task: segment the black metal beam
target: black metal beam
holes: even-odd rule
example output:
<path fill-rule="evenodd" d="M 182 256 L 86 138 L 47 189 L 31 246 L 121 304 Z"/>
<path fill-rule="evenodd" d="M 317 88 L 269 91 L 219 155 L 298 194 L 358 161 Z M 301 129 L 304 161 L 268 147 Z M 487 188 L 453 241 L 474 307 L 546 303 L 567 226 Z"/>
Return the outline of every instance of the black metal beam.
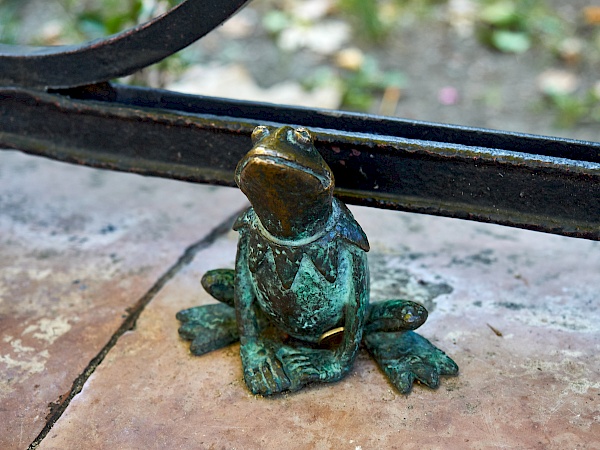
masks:
<path fill-rule="evenodd" d="M 256 125 L 303 125 L 315 132 L 317 147 L 334 171 L 338 196 L 350 203 L 489 222 L 576 237 L 600 240 L 600 143 L 587 142 L 371 116 L 334 111 L 306 109 L 191 96 L 170 92 L 105 84 L 53 94 L 14 88 L 0 88 L 0 145 L 72 163 L 196 182 L 233 186 L 233 172 L 238 160 L 251 148 L 250 133 Z"/>

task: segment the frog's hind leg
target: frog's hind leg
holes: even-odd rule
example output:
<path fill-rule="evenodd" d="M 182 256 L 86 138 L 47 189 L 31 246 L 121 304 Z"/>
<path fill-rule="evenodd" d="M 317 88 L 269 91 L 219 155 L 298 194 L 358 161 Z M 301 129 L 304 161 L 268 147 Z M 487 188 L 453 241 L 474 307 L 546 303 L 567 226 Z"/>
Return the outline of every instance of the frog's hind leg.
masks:
<path fill-rule="evenodd" d="M 425 308 L 413 302 L 398 300 L 391 300 L 387 302 L 376 303 L 371 306 L 363 340 L 366 347 L 382 370 L 397 389 L 404 394 L 409 393 L 415 380 L 432 388 L 438 388 L 440 375 L 458 375 L 458 367 L 454 361 L 427 340 L 413 331 L 426 321 L 427 315 Z"/>
<path fill-rule="evenodd" d="M 214 298 L 222 303 L 234 308 L 234 294 L 235 274 L 235 270 L 231 269 L 217 269 L 206 272 L 202 278 L 201 283 L 204 289 Z"/>
<path fill-rule="evenodd" d="M 230 269 L 218 269 L 207 272 L 202 279 L 202 284 L 206 291 L 214 298 L 222 303 L 198 306 L 177 312 L 176 318 L 182 323 L 179 329 L 179 334 L 183 339 L 191 341 L 190 351 L 195 355 L 200 355 L 221 348 L 237 341 L 239 337 L 234 306 L 234 289 L 235 271 Z"/>
<path fill-rule="evenodd" d="M 427 320 L 428 314 L 426 308 L 419 304 L 411 301 L 403 300 L 390 300 L 382 302 L 374 303 L 369 305 L 365 327 L 365 334 L 382 331 L 391 332 L 406 330 L 413 330 L 421 326 Z"/>

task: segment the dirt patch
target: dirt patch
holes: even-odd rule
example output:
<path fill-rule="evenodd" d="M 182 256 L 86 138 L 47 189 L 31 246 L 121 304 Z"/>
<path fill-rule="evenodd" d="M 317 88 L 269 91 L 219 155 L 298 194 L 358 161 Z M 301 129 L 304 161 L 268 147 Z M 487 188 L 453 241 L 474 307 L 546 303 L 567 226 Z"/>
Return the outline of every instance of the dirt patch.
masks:
<path fill-rule="evenodd" d="M 454 288 L 446 282 L 433 282 L 422 278 L 405 268 L 406 262 L 403 256 L 378 253 L 369 253 L 368 257 L 371 276 L 371 302 L 383 301 L 393 299 L 402 299 L 414 301 L 423 304 L 430 314 L 436 307 L 435 298 L 445 294 L 450 294 Z M 410 259 L 410 254 L 405 257 Z"/>

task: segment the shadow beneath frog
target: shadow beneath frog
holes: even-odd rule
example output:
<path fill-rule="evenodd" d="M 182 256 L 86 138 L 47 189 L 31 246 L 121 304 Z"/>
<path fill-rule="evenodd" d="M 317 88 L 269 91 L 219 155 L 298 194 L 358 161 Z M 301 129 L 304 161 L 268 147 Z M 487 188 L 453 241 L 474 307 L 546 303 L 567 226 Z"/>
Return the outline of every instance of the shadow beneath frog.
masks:
<path fill-rule="evenodd" d="M 413 331 L 422 325 L 427 319 L 427 311 L 422 305 L 404 300 L 389 300 L 369 305 L 366 322 L 363 333 L 363 344 L 393 385 L 403 394 L 409 393 L 415 380 L 431 388 L 438 388 L 441 375 L 458 375 L 458 367 L 453 360 L 423 337 Z M 234 298 L 235 271 L 230 269 L 218 269 L 207 272 L 202 280 L 202 285 L 208 293 L 221 303 L 194 307 L 178 312 L 176 317 L 182 324 L 179 329 L 180 337 L 191 342 L 190 351 L 198 356 L 231 344 L 239 340 Z M 278 331 L 257 307 L 257 318 L 262 334 L 274 349 L 282 345 L 307 347 L 308 343 L 299 341 Z M 334 349 L 342 340 L 343 328 L 337 328 L 324 334 L 318 344 L 312 344 L 316 348 Z"/>

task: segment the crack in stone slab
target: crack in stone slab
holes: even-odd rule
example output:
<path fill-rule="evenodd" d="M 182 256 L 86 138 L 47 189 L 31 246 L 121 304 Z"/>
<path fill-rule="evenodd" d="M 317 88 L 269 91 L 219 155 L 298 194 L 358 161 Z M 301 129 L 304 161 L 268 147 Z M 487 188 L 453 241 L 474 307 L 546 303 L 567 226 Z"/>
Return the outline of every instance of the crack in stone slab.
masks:
<path fill-rule="evenodd" d="M 79 394 L 87 381 L 125 332 L 135 329 L 137 321 L 145 308 L 171 279 L 175 277 L 184 267 L 190 264 L 198 253 L 213 244 L 217 239 L 230 231 L 234 221 L 242 211 L 237 211 L 218 225 L 202 239 L 188 247 L 174 265 L 170 267 L 136 303 L 133 307 L 129 308 L 129 313 L 119 328 L 113 335 L 108 342 L 92 360 L 80 375 L 75 379 L 69 392 L 60 396 L 57 402 L 51 403 L 51 410 L 47 418 L 46 424 L 40 433 L 29 446 L 27 450 L 33 450 L 37 448 L 63 414 L 74 397 Z"/>

